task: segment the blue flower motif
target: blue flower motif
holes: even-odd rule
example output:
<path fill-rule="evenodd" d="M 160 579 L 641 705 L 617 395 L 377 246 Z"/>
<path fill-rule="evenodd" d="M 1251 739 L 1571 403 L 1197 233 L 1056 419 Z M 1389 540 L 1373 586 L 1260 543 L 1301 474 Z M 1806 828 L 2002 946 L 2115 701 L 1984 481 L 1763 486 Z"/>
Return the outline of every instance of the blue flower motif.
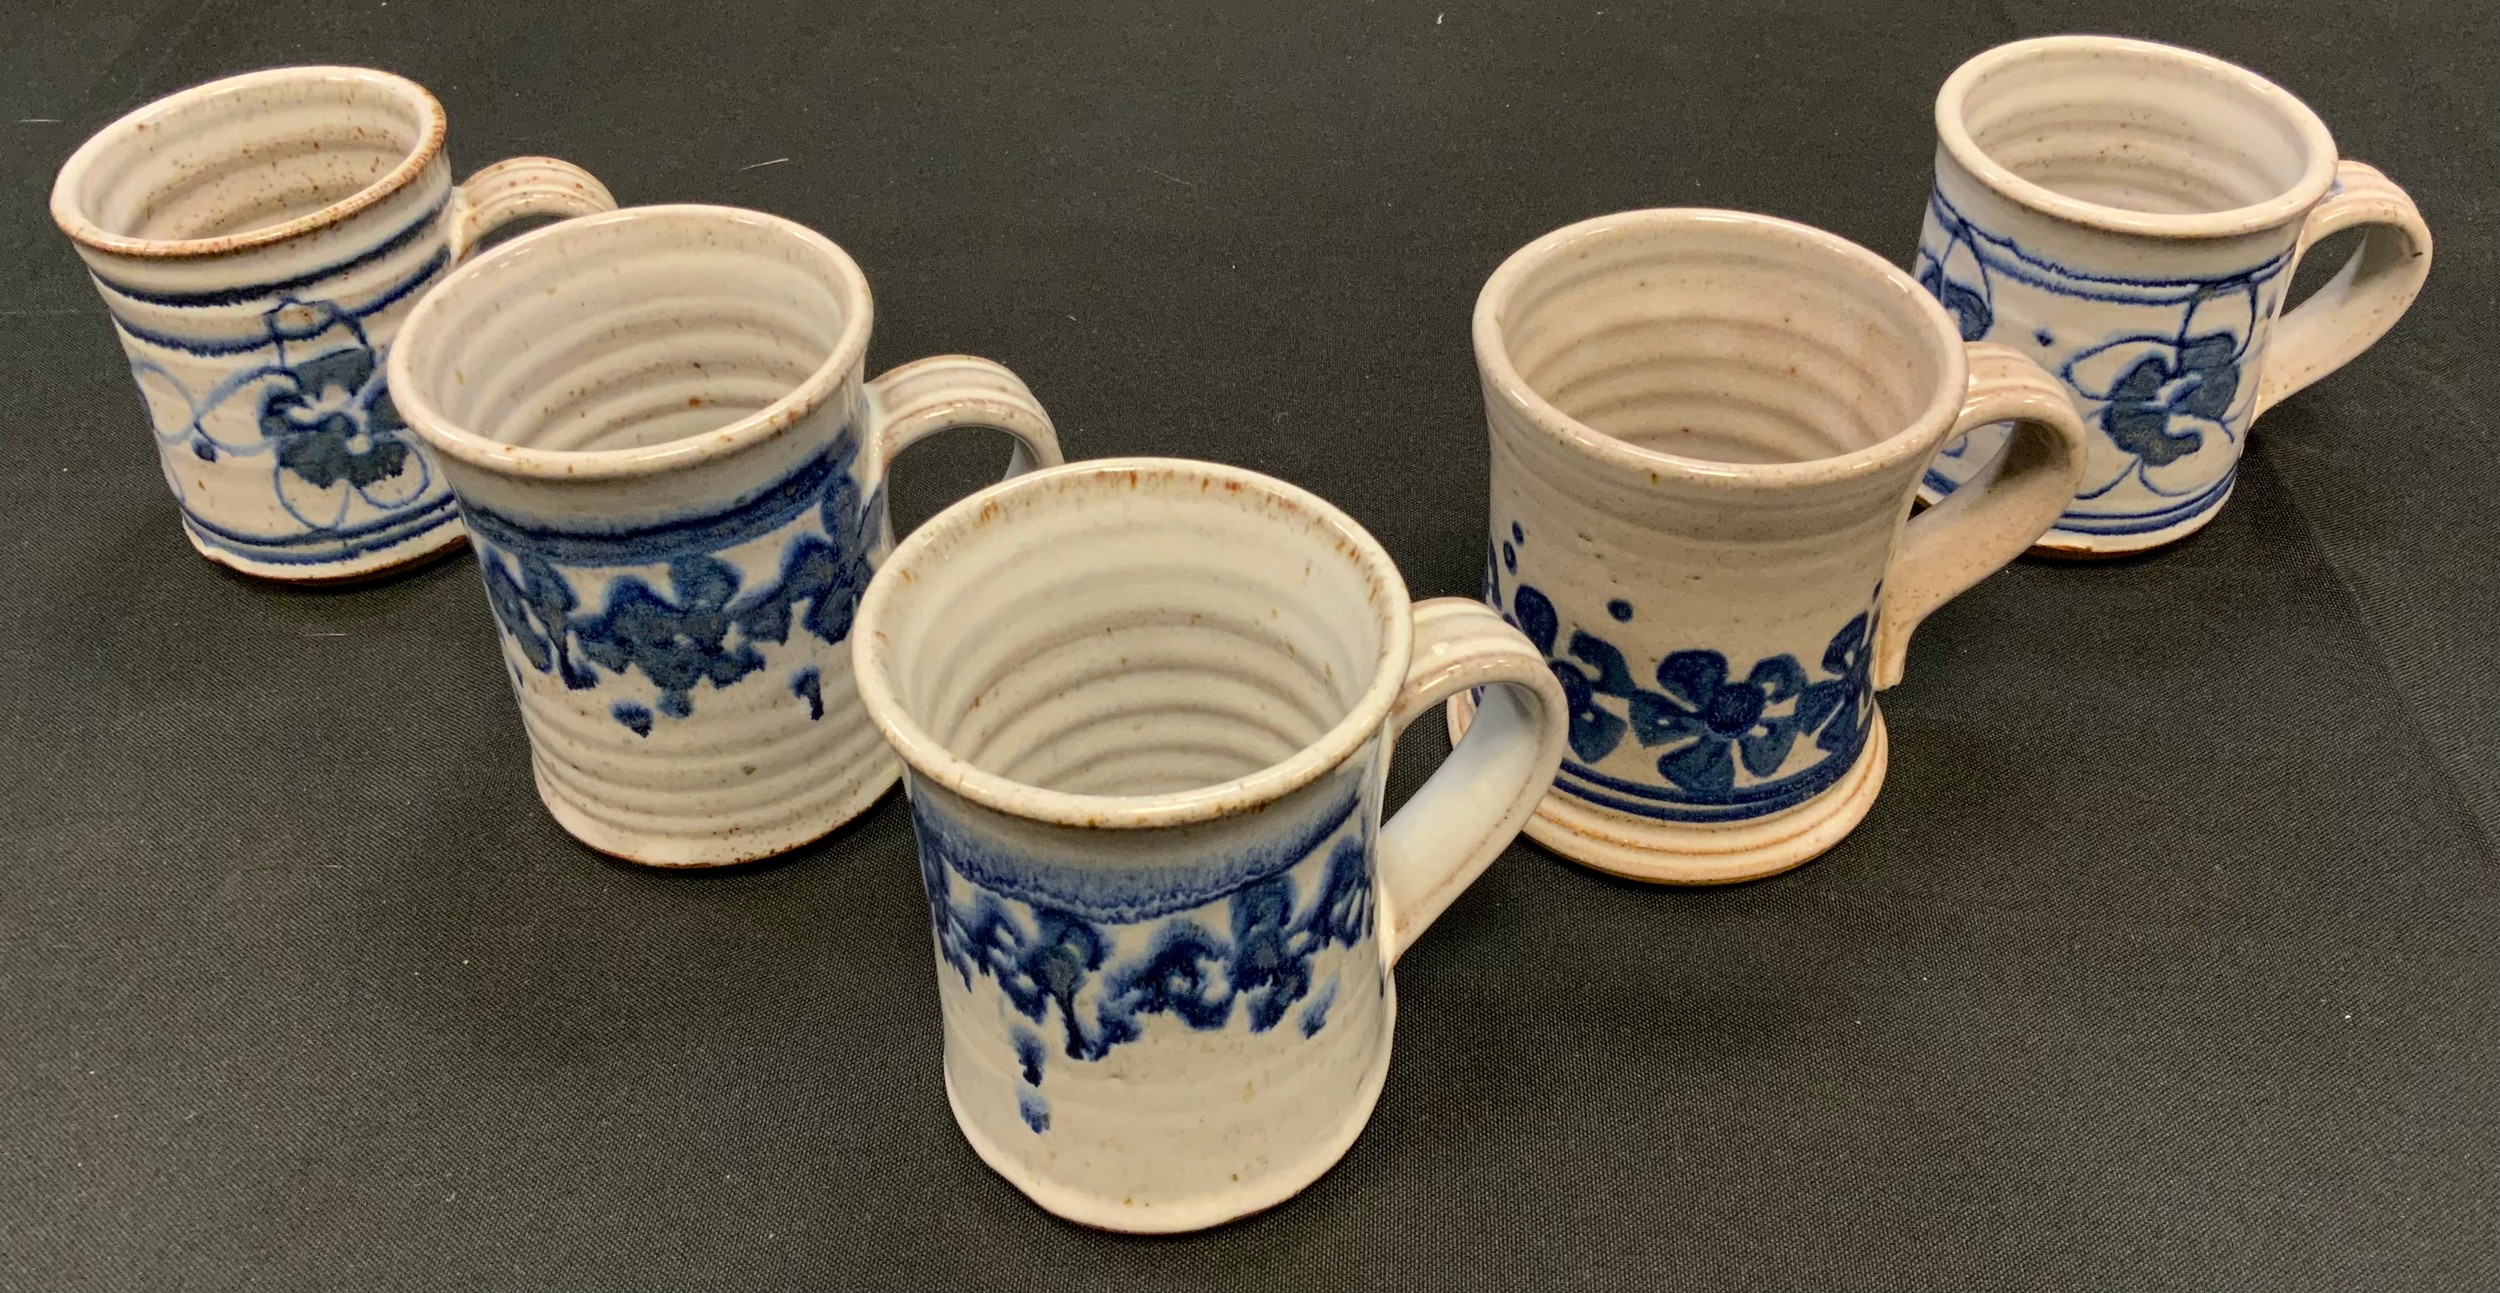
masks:
<path fill-rule="evenodd" d="M 1630 727 L 1643 747 L 1680 745 L 1657 759 L 1658 772 L 1678 788 L 1699 794 L 1723 794 L 1734 788 L 1736 760 L 1740 755 L 1746 771 L 1757 777 L 1772 777 L 1787 760 L 1799 732 L 1821 725 L 1840 698 L 1836 686 L 1811 687 L 1795 657 L 1784 653 L 1759 660 L 1743 680 L 1730 679 L 1725 656 L 1709 649 L 1670 653 L 1657 667 L 1657 679 L 1666 694 L 1642 692 L 1631 699 Z M 1801 701 L 1793 712 L 1770 716 L 1770 706 L 1792 700 Z"/>
<path fill-rule="evenodd" d="M 2175 496 L 2207 486 L 2213 469 L 2210 458 L 2190 462 L 2208 447 L 2237 439 L 2230 417 L 2244 390 L 2242 366 L 2263 304 L 2261 289 L 2252 281 L 2199 291 L 2186 303 L 2175 332 L 2128 334 L 2076 351 L 2058 371 L 2084 404 L 2086 414 L 2123 456 L 2118 473 L 2106 480 L 2086 480 L 2077 498 L 2096 499 L 2132 478 L 2156 494 Z"/>
<path fill-rule="evenodd" d="M 1142 1038 L 1147 1017 L 1165 1015 L 1198 1032 L 1225 1029 L 1240 1010 L 1251 1033 L 1268 1033 L 1292 1016 L 1300 1036 L 1313 1037 L 1325 1028 L 1339 985 L 1317 979 L 1317 957 L 1331 946 L 1356 947 L 1372 934 L 1370 861 L 1362 835 L 1345 836 L 1330 847 L 1322 877 L 1308 904 L 1299 906 L 1290 872 L 1252 881 L 1224 898 L 1225 933 L 1189 916 L 1170 917 L 1154 930 L 1140 953 L 1124 961 L 1114 956 L 1119 922 L 1100 922 L 1038 902 L 1012 904 L 969 882 L 957 897 L 955 868 L 923 832 L 920 863 L 938 955 L 969 990 L 982 977 L 996 982 L 1008 1008 L 1037 1026 L 1058 1025 L 1061 1052 L 1075 1061 L 1101 1061 L 1119 1046 Z M 1040 1093 L 1046 1058 L 1040 1038 L 1017 1025 L 1011 1035 L 1027 1098 L 1027 1122 L 1037 1134 L 1048 1130 L 1047 1102 Z"/>
<path fill-rule="evenodd" d="M 263 389 L 257 417 L 263 436 L 275 445 L 279 466 L 322 489 L 344 482 L 363 490 L 404 473 L 412 451 L 400 434 L 406 429 L 383 385 L 379 354 L 361 344 L 326 352 L 277 371 Z"/>
<path fill-rule="evenodd" d="M 2105 402 L 2098 419 L 2101 428 L 2118 446 L 2151 467 L 2165 466 L 2202 448 L 2208 430 L 2230 435 L 2224 419 L 2236 399 L 2240 381 L 2240 344 L 2234 335 L 2217 331 L 2180 342 L 2135 343 L 2142 352 L 2106 390 L 2083 392 Z"/>
<path fill-rule="evenodd" d="M 816 512 L 825 533 L 798 533 L 787 543 L 774 581 L 742 596 L 744 578 L 737 566 L 707 553 L 683 556 L 667 562 L 667 592 L 638 575 L 621 575 L 606 583 L 597 611 L 584 613 L 571 582 L 557 565 L 532 552 L 515 551 L 509 559 L 481 544 L 481 562 L 491 608 L 525 661 L 577 690 L 599 686 L 599 668 L 620 676 L 638 670 L 658 688 L 657 714 L 678 719 L 692 715 L 694 691 L 704 683 L 725 689 L 764 667 L 759 643 L 785 644 L 795 626 L 832 645 L 845 641 L 872 569 L 869 557 L 882 526 L 878 497 L 863 498 L 851 471 L 858 455 L 858 440 L 845 432 Z M 791 693 L 821 719 L 823 703 L 818 671 L 809 666 L 792 676 Z M 651 715 L 636 706 L 633 718 L 618 712 L 619 721 L 647 736 Z"/>

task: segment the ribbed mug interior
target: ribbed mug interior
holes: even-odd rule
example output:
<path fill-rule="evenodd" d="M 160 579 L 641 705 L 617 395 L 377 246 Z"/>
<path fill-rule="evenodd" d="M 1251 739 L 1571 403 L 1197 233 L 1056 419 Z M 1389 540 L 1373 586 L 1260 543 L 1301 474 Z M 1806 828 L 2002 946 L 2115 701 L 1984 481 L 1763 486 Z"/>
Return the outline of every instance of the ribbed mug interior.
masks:
<path fill-rule="evenodd" d="M 334 76 L 288 79 L 256 78 L 186 94 L 144 116 L 109 126 L 73 197 L 78 213 L 107 234 L 153 240 L 187 240 L 225 237 L 283 224 L 346 200 L 389 175 L 419 147 L 429 126 L 429 104 L 415 88 L 385 80 Z"/>
<path fill-rule="evenodd" d="M 666 444 L 716 430 L 765 408 L 800 386 L 834 353 L 854 304 L 821 246 L 774 224 L 709 214 L 643 212 L 631 220 L 579 221 L 551 227 L 458 284 L 460 325 L 428 330 L 408 362 L 439 410 L 453 424 L 500 444 L 556 452 L 623 450 Z"/>
<path fill-rule="evenodd" d="M 1045 490 L 1007 492 L 981 504 L 978 519 L 934 532 L 937 543 L 915 555 L 882 620 L 895 694 L 914 722 L 948 752 L 984 771 L 1030 787 L 1094 796 L 1146 796 L 1206 788 L 1279 764 L 1316 742 L 1349 714 L 1372 683 L 1383 646 L 1382 591 L 1336 530 L 1280 500 L 1183 471 L 1144 471 L 1058 478 Z"/>
<path fill-rule="evenodd" d="M 1691 459 L 1740 464 L 1795 463 L 1842 455 L 1880 443 L 1907 427 L 1930 403 L 1939 379 L 1932 326 L 1903 288 L 1832 248 L 1746 223 L 1701 219 L 1662 223 L 1633 218 L 1593 228 L 1530 265 L 1514 284 L 1497 324 L 1512 367 L 1532 392 L 1573 421 L 1630 445 Z"/>
<path fill-rule="evenodd" d="M 1980 151 L 2021 178 L 2069 198 L 2126 211 L 2150 214 L 2211 214 L 2265 203 L 2299 186 L 2312 164 L 2312 145 L 2290 105 L 2236 76 L 2175 52 L 2092 46 L 2045 51 L 1994 65 L 1967 86 L 1960 109 L 1962 126 Z"/>

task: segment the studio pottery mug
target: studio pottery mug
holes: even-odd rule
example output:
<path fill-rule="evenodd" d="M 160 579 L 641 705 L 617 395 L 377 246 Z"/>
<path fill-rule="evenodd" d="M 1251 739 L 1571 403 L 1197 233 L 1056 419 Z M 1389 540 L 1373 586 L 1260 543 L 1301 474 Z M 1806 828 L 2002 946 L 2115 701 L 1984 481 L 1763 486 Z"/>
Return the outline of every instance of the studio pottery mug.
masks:
<path fill-rule="evenodd" d="M 948 1099 L 979 1157 L 1046 1209 L 1082 1224 L 1161 1233 L 1212 1226 L 1285 1200 L 1324 1173 L 1360 1134 L 1384 1082 L 1395 1015 L 1391 964 L 1512 839 L 1551 779 L 1563 746 L 1562 694 L 1539 654 L 1481 604 L 1450 598 L 1413 604 L 1386 552 L 1347 516 L 1301 489 L 1235 468 L 1169 459 L 1087 461 L 991 487 L 945 511 L 899 545 L 863 598 L 853 647 L 866 710 L 905 760 L 935 941 Z M 1485 720 L 1397 814 L 1382 821 L 1383 780 L 1398 732 L 1454 690 L 1483 688 Z"/>
<path fill-rule="evenodd" d="M 914 441 L 952 427 L 994 427 L 1015 439 L 1010 473 L 1061 458 L 1049 420 L 1017 377 L 986 359 L 929 358 L 864 381 L 872 298 L 858 266 L 829 239 L 787 220 L 731 208 L 662 205 L 582 218 L 522 236 L 452 273 L 412 312 L 390 357 L 391 383 L 410 426 L 435 451 L 467 521 L 531 750 L 539 795 L 559 823 L 593 849 L 646 864 L 699 867 L 761 858 L 818 838 L 871 805 L 899 777 L 899 764 L 860 711 L 845 642 L 873 565 L 890 541 L 881 487 L 893 458 Z"/>
<path fill-rule="evenodd" d="M 2189 50 L 2127 39 L 2065 36 L 2021 41 L 1984 52 L 1953 72 L 1936 101 L 1936 173 L 1914 266 L 1920 282 L 1951 309 L 1964 339 L 2008 343 L 2062 378 L 2091 429 L 2089 462 L 2074 499 L 2040 547 L 2052 555 L 2112 555 L 2154 548 L 2187 536 L 2211 519 L 2230 493 L 2251 422 L 2285 397 L 2350 361 L 2391 327 L 2415 298 L 2431 265 L 2431 236 L 2409 197 L 2373 167 L 2339 158 L 2325 124 L 2297 98 L 2252 72 Z M 2357 226 L 2364 236 L 2350 262 L 2310 300 L 2283 310 L 2303 253 L 2318 239 Z M 2005 435 L 1989 428 L 1946 450 L 1925 476 L 1921 494 L 1931 502 L 1964 486 Z"/>
<path fill-rule="evenodd" d="M 1947 313 L 1898 268 L 1832 234 L 1768 217 L 1707 210 L 1648 210 L 1598 218 L 1546 235 L 1508 258 L 1482 289 L 1472 323 L 1492 442 L 1487 598 L 1544 653 L 1570 701 L 1570 752 L 1527 832 L 1565 857 L 1627 877 L 1678 883 L 1734 882 L 1788 869 L 1831 847 L 1865 816 L 1881 785 L 1889 747 L 1873 693 L 1899 680 L 1910 633 L 1937 606 L 2019 555 L 2061 511 L 2083 462 L 2083 427 L 2053 378 L 2003 346 L 1963 343 Z M 2021 428 L 1965 490 L 1904 524 L 1921 471 L 1951 437 L 1998 420 Z M 1466 731 L 1471 707 L 1463 695 L 1450 707 L 1453 732 Z"/>
<path fill-rule="evenodd" d="M 452 184 L 443 108 L 423 87 L 393 74 L 338 66 L 265 70 L 208 83 L 154 102 L 105 127 L 69 157 L 51 193 L 52 217 L 76 245 L 114 320 L 158 444 L 160 463 L 192 545 L 207 558 L 262 578 L 311 582 L 373 577 L 455 547 L 462 533 L 452 497 L 428 456 L 408 437 L 384 380 L 383 356 L 414 300 L 496 226 L 527 215 L 578 215 L 615 206 L 604 186 L 574 165 L 546 158 L 510 158 Z"/>

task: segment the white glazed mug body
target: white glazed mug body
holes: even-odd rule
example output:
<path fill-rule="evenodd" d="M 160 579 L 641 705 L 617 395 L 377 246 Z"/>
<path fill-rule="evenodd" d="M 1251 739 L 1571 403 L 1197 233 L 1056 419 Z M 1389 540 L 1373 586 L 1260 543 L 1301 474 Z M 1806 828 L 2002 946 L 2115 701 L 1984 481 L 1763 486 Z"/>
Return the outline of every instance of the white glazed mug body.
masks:
<path fill-rule="evenodd" d="M 405 428 L 386 387 L 384 355 L 409 309 L 488 225 L 522 212 L 570 214 L 614 205 L 594 179 L 565 164 L 537 158 L 498 164 L 464 186 L 452 184 L 441 106 L 420 86 L 385 72 L 308 66 L 252 73 L 195 87 L 145 106 L 102 130 L 66 162 L 51 197 L 55 218 L 74 242 L 113 318 L 156 438 L 161 465 L 191 543 L 206 557 L 248 573 L 292 582 L 363 578 L 421 561 L 460 542 L 457 508 L 440 471 Z"/>
<path fill-rule="evenodd" d="M 716 865 L 767 856 L 819 837 L 872 804 L 900 772 L 858 707 L 846 644 L 859 596 L 887 543 L 881 484 L 901 433 L 927 420 L 926 384 L 953 401 L 945 425 L 997 425 L 1020 437 L 1019 461 L 1058 461 L 1047 420 L 1012 376 L 983 360 L 927 360 L 868 383 L 863 367 L 872 303 L 855 263 L 830 241 L 786 220 L 723 207 L 646 207 L 586 218 L 521 237 L 456 272 L 413 314 L 391 366 L 412 426 L 435 450 L 468 521 L 545 805 L 569 832 L 601 852 L 656 865 Z M 956 380 L 966 375 L 996 384 L 991 407 Z"/>
<path fill-rule="evenodd" d="M 2429 235 L 2403 193 L 2362 163 L 2339 163 L 2327 128 L 2294 96 L 2251 72 L 2188 50 L 2112 37 L 2051 37 L 2000 46 L 1964 64 L 1939 95 L 1936 170 L 1913 267 L 1920 282 L 1952 311 L 1965 339 L 2005 343 L 2060 377 L 2092 431 L 2090 459 L 2073 502 L 2040 546 L 2065 555 L 2117 554 L 2164 545 L 2201 528 L 2229 496 L 2251 424 L 2275 400 L 2349 359 L 2401 315 L 2428 269 Z M 2344 281 L 2303 308 L 2326 333 L 2286 355 L 2273 345 L 2301 253 L 2334 225 L 2380 224 Z M 1986 428 L 1947 448 L 1921 483 L 1930 502 L 1957 489 L 2003 440 L 2002 428 Z M 2365 270 L 2368 290 L 2345 295 Z"/>
<path fill-rule="evenodd" d="M 1530 834 L 1573 859 L 1637 878 L 1693 884 L 1751 878 L 1796 865 L 1831 845 L 1863 817 L 1880 786 L 1888 746 L 1874 693 L 1899 677 L 1901 645 L 1925 611 L 2015 555 L 2056 512 L 2080 436 L 2044 374 L 1995 350 L 1967 354 L 1949 318 L 1899 270 L 1827 233 L 1764 217 L 1713 211 L 1647 211 L 1600 218 L 1549 235 L 1512 256 L 1485 286 L 1474 323 L 1492 447 L 1486 599 L 1545 653 L 1571 704 L 1570 751 Z M 1980 400 L 2034 399 L 2056 407 L 2044 454 L 1995 462 L 2011 511 L 1920 521 L 1919 533 L 1962 540 L 1910 553 L 1904 522 L 1919 474 Z"/>
<path fill-rule="evenodd" d="M 941 514 L 895 552 L 863 601 L 856 649 L 863 700 L 907 762 L 936 952 L 949 1105 L 983 1160 L 1050 1211 L 1099 1228 L 1169 1232 L 1214 1226 L 1289 1198 L 1337 1162 L 1365 1125 L 1386 1073 L 1396 1005 L 1389 969 L 1399 952 L 1510 841 L 1550 778 L 1563 739 L 1559 692 L 1536 653 L 1479 605 L 1452 600 L 1412 606 L 1387 554 L 1340 513 L 1283 483 L 1215 465 L 1141 458 L 1080 463 L 992 488 Z M 1484 686 L 1490 723 L 1388 824 L 1380 801 L 1394 733 L 1423 708 L 1469 686 Z"/>

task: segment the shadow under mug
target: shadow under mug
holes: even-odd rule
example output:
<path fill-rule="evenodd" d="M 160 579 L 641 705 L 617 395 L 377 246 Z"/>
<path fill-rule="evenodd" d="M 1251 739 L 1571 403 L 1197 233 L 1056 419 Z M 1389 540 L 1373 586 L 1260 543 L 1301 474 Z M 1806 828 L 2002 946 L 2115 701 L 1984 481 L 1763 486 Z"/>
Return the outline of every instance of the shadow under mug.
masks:
<path fill-rule="evenodd" d="M 985 489 L 924 524 L 882 566 L 861 605 L 854 648 L 865 709 L 905 760 L 935 943 L 948 1097 L 961 1131 L 989 1165 L 1050 1212 L 1092 1226 L 1145 1233 L 1203 1229 L 1284 1201 L 1333 1166 L 1364 1127 L 1385 1078 L 1396 1007 L 1390 966 L 1505 847 L 1551 781 L 1564 742 L 1563 696 L 1539 652 L 1480 603 L 1448 598 L 1413 604 L 1391 559 L 1351 518 L 1301 489 L 1241 469 L 1165 458 L 1085 461 Z M 1397 814 L 1381 820 L 1386 771 L 1398 732 L 1453 692 L 1482 688 L 1484 720 Z"/>
<path fill-rule="evenodd" d="M 208 559 L 262 578 L 311 582 L 368 578 L 432 558 L 458 545 L 462 534 L 452 497 L 428 456 L 409 438 L 385 383 L 383 357 L 414 300 L 497 226 L 530 215 L 580 215 L 616 205 L 600 182 L 573 165 L 540 156 L 508 159 L 451 184 L 443 107 L 414 81 L 375 70 L 317 66 L 265 70 L 207 83 L 158 100 L 106 126 L 67 159 L 50 195 L 53 219 L 74 242 L 113 318 L 153 430 L 163 469 L 191 544 Z"/>
<path fill-rule="evenodd" d="M 516 238 L 450 275 L 413 310 L 389 359 L 390 378 L 410 427 L 435 451 L 467 520 L 530 748 L 539 794 L 559 823 L 592 849 L 666 867 L 720 865 L 769 856 L 818 838 L 867 808 L 898 778 L 901 767 L 859 708 L 847 646 L 859 597 L 891 539 L 881 489 L 891 463 L 908 445 L 945 429 L 992 428 L 1016 441 L 1009 474 L 1061 460 L 1051 423 L 1019 378 L 989 360 L 943 355 L 864 379 L 873 303 L 853 259 L 824 236 L 779 217 L 715 206 L 650 206 L 573 220 Z"/>
<path fill-rule="evenodd" d="M 2019 555 L 2059 514 L 2083 465 L 2084 429 L 2055 379 L 2003 346 L 1963 343 L 1950 316 L 1903 271 L 1835 235 L 1772 217 L 1708 210 L 1644 210 L 1593 219 L 1544 236 L 1508 258 L 1482 289 L 1472 323 L 1492 442 L 1486 599 L 1543 651 L 1571 703 L 1569 755 L 1526 832 L 1564 857 L 1630 878 L 1686 884 L 1750 880 L 1798 865 L 1836 844 L 1873 806 L 1889 753 L 1875 692 L 1900 680 L 1909 635 L 1932 610 Z M 2021 429 L 1953 498 L 1905 522 L 1920 474 L 1950 438 L 2001 420 Z M 1451 703 L 1452 732 L 1466 731 L 1471 707 L 1463 695 Z"/>
<path fill-rule="evenodd" d="M 2250 425 L 2275 403 L 2351 361 L 2397 322 L 2426 281 L 2432 238 L 2409 196 L 2370 165 L 2340 160 L 2326 125 L 2300 100 L 2257 74 L 2192 50 L 2118 37 L 2060 36 L 2014 42 L 1979 54 L 1950 75 L 1936 101 L 1936 172 L 1914 265 L 1919 281 L 1950 308 L 1965 339 L 2007 343 L 2060 377 L 2091 430 L 2088 466 L 2066 511 L 2038 547 L 2048 556 L 2111 556 L 2165 546 L 2202 528 L 2229 497 Z M 2332 280 L 2296 308 L 2284 310 L 2301 257 L 2318 240 L 2351 227 L 2365 231 L 2360 247 Z M 1924 476 L 1922 496 L 1932 502 L 1960 488 L 2005 436 L 1990 427 L 1947 449 Z"/>

